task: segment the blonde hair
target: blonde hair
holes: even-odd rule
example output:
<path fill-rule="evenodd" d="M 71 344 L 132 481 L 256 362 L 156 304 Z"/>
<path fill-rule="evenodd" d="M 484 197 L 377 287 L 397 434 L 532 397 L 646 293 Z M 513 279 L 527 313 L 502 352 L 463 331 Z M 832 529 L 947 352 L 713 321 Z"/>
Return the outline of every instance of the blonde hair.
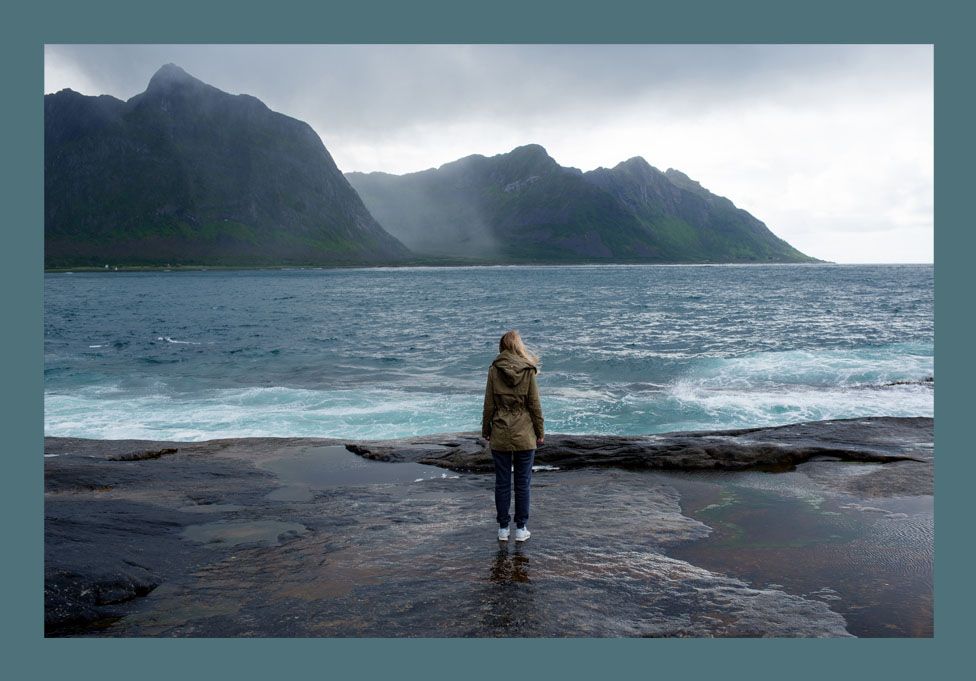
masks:
<path fill-rule="evenodd" d="M 501 338 L 499 342 L 499 352 L 507 350 L 512 352 L 520 356 L 534 365 L 538 368 L 540 365 L 540 358 L 526 347 L 517 329 L 512 329 L 505 333 Z"/>

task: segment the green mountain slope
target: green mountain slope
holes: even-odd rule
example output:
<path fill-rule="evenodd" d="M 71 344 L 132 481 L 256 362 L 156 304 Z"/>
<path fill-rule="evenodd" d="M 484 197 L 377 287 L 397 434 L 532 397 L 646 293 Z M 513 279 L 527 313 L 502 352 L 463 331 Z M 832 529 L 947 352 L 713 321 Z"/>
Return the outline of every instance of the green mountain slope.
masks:
<path fill-rule="evenodd" d="M 225 93 L 196 79 L 172 64 L 162 67 L 152 78 L 146 91 L 124 102 L 107 96 L 87 97 L 67 89 L 45 97 L 45 266 L 52 267 L 111 264 L 140 265 L 169 264 L 258 265 L 400 262 L 411 253 L 376 222 L 336 165 L 319 137 L 308 124 L 272 111 L 255 97 Z"/>
<path fill-rule="evenodd" d="M 506 261 L 571 262 L 815 262 L 774 235 L 764 224 L 723 197 L 716 196 L 674 169 L 662 173 L 637 157 L 608 170 L 603 168 L 585 173 L 558 165 L 540 145 L 527 145 L 494 157 L 472 156 L 430 170 L 398 176 L 382 173 L 347 173 L 347 177 L 383 226 L 417 253 L 488 258 Z"/>

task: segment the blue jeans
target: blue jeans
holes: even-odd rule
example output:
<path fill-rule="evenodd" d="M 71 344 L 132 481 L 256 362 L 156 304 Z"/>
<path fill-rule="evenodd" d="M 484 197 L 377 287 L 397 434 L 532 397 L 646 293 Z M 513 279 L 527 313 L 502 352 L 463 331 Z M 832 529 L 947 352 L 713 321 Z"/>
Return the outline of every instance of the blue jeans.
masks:
<path fill-rule="evenodd" d="M 524 527 L 529 515 L 531 473 L 535 449 L 512 452 L 503 452 L 492 449 L 496 476 L 495 489 L 495 500 L 498 525 L 503 528 L 508 527 L 511 517 L 509 513 L 512 491 L 513 465 L 514 469 L 515 505 L 515 521 L 518 528 Z"/>

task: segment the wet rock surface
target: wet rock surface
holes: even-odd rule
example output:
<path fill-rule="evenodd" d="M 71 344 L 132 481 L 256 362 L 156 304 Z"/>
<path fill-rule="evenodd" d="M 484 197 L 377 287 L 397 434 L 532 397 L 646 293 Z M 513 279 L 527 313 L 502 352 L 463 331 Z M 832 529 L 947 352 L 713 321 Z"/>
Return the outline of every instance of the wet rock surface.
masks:
<path fill-rule="evenodd" d="M 933 430 L 935 422 L 931 418 L 876 417 L 812 422 L 776 427 L 718 431 L 683 432 L 649 436 L 548 435 L 544 445 L 537 450 L 535 464 L 554 466 L 564 470 L 585 467 L 615 467 L 629 469 L 692 470 L 754 470 L 787 471 L 799 464 L 816 459 L 889 464 L 869 477 L 843 481 L 854 491 L 873 496 L 932 494 Z M 367 458 L 384 461 L 413 462 L 444 467 L 457 471 L 490 472 L 493 465 L 488 443 L 475 433 L 449 433 L 395 440 L 351 443 L 349 449 Z"/>
<path fill-rule="evenodd" d="M 494 540 L 493 476 L 483 474 L 491 457 L 476 433 L 452 433 L 378 443 L 306 438 L 248 438 L 191 443 L 45 438 L 45 616 L 48 635 L 154 636 L 848 636 L 851 629 L 828 593 L 770 583 L 690 551 L 714 534 L 711 517 L 682 511 L 684 488 L 654 470 L 726 471 L 731 480 L 749 470 L 788 470 L 802 465 L 805 483 L 846 500 L 840 512 L 866 516 L 887 498 L 931 495 L 932 420 L 877 418 L 800 424 L 778 428 L 636 437 L 550 435 L 537 453 L 538 470 L 533 477 L 532 539 L 522 545 Z M 924 556 L 929 534 L 914 539 Z M 778 473 L 762 478 L 775 489 Z M 866 463 L 856 476 L 845 472 Z"/>

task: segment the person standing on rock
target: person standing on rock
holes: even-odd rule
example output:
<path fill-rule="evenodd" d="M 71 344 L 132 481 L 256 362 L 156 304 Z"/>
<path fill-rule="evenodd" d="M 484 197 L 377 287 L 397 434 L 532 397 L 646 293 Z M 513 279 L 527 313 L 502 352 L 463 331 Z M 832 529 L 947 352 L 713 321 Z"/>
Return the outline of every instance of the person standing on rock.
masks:
<path fill-rule="evenodd" d="M 489 367 L 485 392 L 482 423 L 482 437 L 489 442 L 495 467 L 495 503 L 499 527 L 498 540 L 505 541 L 509 540 L 510 508 L 512 492 L 512 479 L 514 470 L 516 541 L 525 541 L 531 536 L 526 524 L 529 516 L 530 488 L 533 461 L 536 448 L 544 443 L 544 422 L 536 379 L 539 368 L 539 358 L 526 348 L 517 330 L 510 330 L 500 338 L 499 353 Z"/>

